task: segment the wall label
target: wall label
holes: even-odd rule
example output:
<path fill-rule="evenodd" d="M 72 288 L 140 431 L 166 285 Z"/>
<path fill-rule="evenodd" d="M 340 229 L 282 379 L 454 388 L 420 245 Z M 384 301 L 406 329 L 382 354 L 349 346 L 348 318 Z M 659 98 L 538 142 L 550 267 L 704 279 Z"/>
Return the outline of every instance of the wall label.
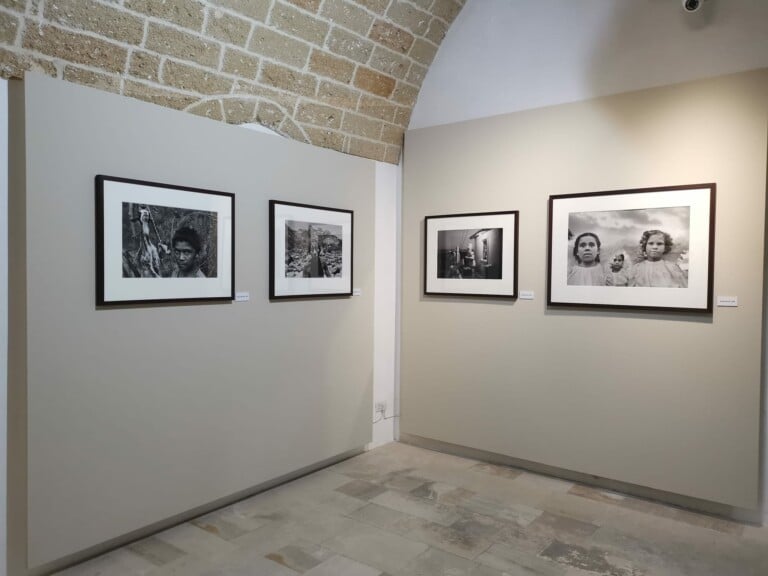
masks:
<path fill-rule="evenodd" d="M 717 296 L 717 307 L 738 307 L 738 297 L 734 296 Z"/>

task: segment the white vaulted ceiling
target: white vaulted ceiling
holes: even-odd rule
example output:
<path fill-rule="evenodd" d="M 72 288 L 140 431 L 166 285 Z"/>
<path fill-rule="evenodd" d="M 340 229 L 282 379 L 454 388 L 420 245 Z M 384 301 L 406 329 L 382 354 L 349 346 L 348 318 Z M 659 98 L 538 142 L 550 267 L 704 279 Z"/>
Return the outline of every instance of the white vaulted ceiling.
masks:
<path fill-rule="evenodd" d="M 413 129 L 601 96 L 768 66 L 768 0 L 705 0 L 697 13 L 685 13 L 681 0 L 468 0 L 446 36 L 423 84 L 409 127 Z"/>

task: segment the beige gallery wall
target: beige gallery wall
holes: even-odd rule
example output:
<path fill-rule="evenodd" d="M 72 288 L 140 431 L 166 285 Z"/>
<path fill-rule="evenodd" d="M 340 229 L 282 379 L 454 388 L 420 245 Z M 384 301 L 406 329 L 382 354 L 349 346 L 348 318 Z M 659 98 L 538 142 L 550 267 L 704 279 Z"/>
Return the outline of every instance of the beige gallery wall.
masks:
<path fill-rule="evenodd" d="M 406 140 L 403 199 L 403 292 L 401 402 L 401 433 L 468 447 L 558 468 L 752 510 L 758 507 L 764 229 L 768 122 L 768 70 L 742 74 L 408 132 Z M 712 314 L 639 312 L 554 308 L 546 305 L 548 199 L 549 195 L 716 182 L 717 186 L 714 294 L 738 296 L 738 308 L 715 308 Z M 520 210 L 519 289 L 535 292 L 535 300 L 505 301 L 423 295 L 424 216 L 499 210 Z"/>
<path fill-rule="evenodd" d="M 26 416 L 26 452 L 18 425 L 12 438 L 13 466 L 28 459 L 24 484 L 14 478 L 16 529 L 28 519 L 27 535 L 13 534 L 15 561 L 28 545 L 28 566 L 33 570 L 67 556 L 363 446 L 370 441 L 373 346 L 373 245 L 375 162 L 365 160 L 30 74 L 23 87 L 13 82 L 12 134 L 16 153 L 11 163 L 14 224 L 10 229 L 13 263 L 11 338 L 18 343 L 12 369 L 16 422 Z M 249 303 L 126 306 L 102 308 L 95 307 L 94 176 L 98 173 L 235 193 L 235 290 L 250 292 Z M 362 297 L 269 302 L 268 297 L 268 202 L 270 198 L 354 210 L 354 282 Z M 19 517 L 25 499 L 29 517 Z"/>

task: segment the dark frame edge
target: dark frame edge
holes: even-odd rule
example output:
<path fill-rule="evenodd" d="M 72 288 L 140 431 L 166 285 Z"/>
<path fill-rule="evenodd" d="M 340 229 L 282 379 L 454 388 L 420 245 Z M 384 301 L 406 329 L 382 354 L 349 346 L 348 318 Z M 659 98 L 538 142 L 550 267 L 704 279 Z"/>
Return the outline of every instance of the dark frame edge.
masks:
<path fill-rule="evenodd" d="M 106 305 L 104 298 L 104 240 L 103 205 L 104 183 L 105 176 L 101 175 L 95 175 L 95 231 L 96 245 L 95 249 L 96 267 L 95 285 L 96 303 L 97 307 Z"/>

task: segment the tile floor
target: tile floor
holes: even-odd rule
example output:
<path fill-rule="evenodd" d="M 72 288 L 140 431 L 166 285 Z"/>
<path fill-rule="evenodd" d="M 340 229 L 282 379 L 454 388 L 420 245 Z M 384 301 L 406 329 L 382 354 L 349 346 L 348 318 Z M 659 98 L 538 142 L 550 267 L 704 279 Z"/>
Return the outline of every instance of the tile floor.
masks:
<path fill-rule="evenodd" d="M 682 576 L 768 576 L 768 528 L 746 525 L 531 473 L 395 443 L 374 450 L 58 573 L 62 576 L 360 576 Z"/>

